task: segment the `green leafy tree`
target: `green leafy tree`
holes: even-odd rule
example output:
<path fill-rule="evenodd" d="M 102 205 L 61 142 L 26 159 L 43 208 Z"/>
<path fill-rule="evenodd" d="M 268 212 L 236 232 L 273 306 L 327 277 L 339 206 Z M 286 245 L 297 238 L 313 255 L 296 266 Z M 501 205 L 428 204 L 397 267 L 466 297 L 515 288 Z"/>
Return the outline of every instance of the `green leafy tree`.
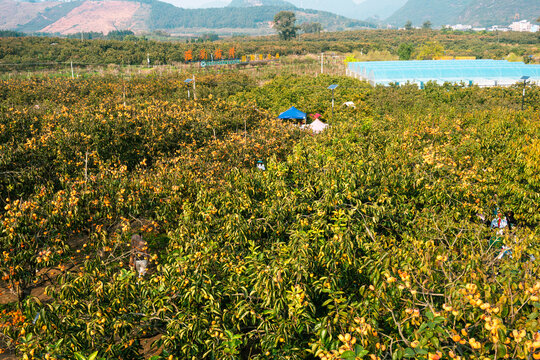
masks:
<path fill-rule="evenodd" d="M 299 28 L 295 25 L 296 19 L 295 14 L 290 11 L 281 11 L 275 15 L 274 19 L 275 27 L 278 32 L 281 39 L 285 40 L 289 40 L 296 37 L 296 33 Z"/>
<path fill-rule="evenodd" d="M 26 36 L 24 33 L 15 31 L 7 30 L 0 30 L 0 38 L 11 37 L 22 37 Z"/>
<path fill-rule="evenodd" d="M 430 41 L 425 43 L 419 48 L 418 54 L 416 58 L 420 60 L 428 60 L 444 55 L 444 48 L 439 42 L 435 41 Z"/>
<path fill-rule="evenodd" d="M 412 30 L 413 28 L 412 23 L 409 19 L 409 22 L 408 20 L 404 26 L 405 29 L 408 30 Z"/>
<path fill-rule="evenodd" d="M 443 25 L 441 29 L 441 33 L 444 34 L 445 34 L 449 33 L 453 31 L 451 27 L 449 26 Z"/>
<path fill-rule="evenodd" d="M 134 34 L 134 32 L 130 30 L 115 30 L 108 33 L 107 36 L 108 39 L 117 40 L 123 40 L 128 36 L 133 36 Z"/>
<path fill-rule="evenodd" d="M 411 43 L 401 43 L 398 49 L 398 55 L 400 60 L 410 60 L 413 52 L 414 52 L 414 45 Z"/>
<path fill-rule="evenodd" d="M 427 20 L 423 23 L 422 28 L 427 30 L 430 29 L 431 29 L 432 25 L 432 23 L 428 20 Z"/>

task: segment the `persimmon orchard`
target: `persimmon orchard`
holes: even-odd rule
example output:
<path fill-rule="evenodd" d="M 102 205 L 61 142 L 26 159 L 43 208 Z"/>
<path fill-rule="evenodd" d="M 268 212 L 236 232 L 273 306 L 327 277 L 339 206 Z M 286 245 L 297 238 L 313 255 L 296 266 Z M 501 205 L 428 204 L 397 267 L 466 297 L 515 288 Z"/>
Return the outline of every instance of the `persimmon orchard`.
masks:
<path fill-rule="evenodd" d="M 184 75 L 138 76 L 129 80 L 109 75 L 70 80 L 47 78 L 14 79 L 0 81 L 0 266 L 2 301 L 0 308 L 0 348 L 22 358 L 51 359 L 95 358 L 210 359 L 463 359 L 540 358 L 539 206 L 540 202 L 540 90 L 533 86 L 527 89 L 527 105 L 522 112 L 520 87 L 484 89 L 449 85 L 374 87 L 347 77 L 280 75 L 258 87 L 256 78 L 237 74 L 197 76 L 197 101 L 185 99 Z M 290 105 L 331 118 L 327 85 L 339 83 L 334 116 L 325 132 L 314 135 L 275 117 Z M 147 244 L 148 272 L 141 278 L 130 265 L 130 238 L 139 233 Z M 477 216 L 491 218 L 494 210 L 513 215 L 516 225 L 498 235 Z M 264 159 L 267 171 L 258 171 L 256 161 Z M 339 106 L 352 100 L 356 107 Z"/>

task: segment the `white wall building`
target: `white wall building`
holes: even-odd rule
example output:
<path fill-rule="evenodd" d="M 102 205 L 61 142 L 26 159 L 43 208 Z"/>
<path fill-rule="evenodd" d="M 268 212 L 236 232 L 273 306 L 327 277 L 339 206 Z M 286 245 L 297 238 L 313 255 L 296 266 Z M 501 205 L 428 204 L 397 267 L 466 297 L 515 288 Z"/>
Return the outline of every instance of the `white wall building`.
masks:
<path fill-rule="evenodd" d="M 531 24 L 529 21 L 525 20 L 520 20 L 522 21 L 513 22 L 509 27 L 512 31 L 521 32 L 534 32 L 538 31 L 539 26 Z"/>
<path fill-rule="evenodd" d="M 511 30 L 507 27 L 502 26 L 498 25 L 495 25 L 491 27 L 490 26 L 489 31 L 497 31 L 506 32 Z"/>
<path fill-rule="evenodd" d="M 450 26 L 453 30 L 458 31 L 467 31 L 472 29 L 472 27 L 471 25 L 455 24 L 457 25 L 452 25 Z"/>

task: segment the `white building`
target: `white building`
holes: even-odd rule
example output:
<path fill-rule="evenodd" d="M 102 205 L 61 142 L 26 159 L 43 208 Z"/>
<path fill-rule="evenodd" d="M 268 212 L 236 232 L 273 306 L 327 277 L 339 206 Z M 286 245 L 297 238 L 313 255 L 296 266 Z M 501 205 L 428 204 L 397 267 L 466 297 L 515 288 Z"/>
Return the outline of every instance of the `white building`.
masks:
<path fill-rule="evenodd" d="M 504 27 L 499 25 L 495 25 L 490 28 L 489 27 L 489 31 L 497 31 L 506 32 L 511 30 L 507 27 Z"/>
<path fill-rule="evenodd" d="M 453 30 L 458 31 L 467 31 L 472 29 L 472 27 L 471 25 L 455 24 L 457 25 L 452 25 L 450 26 Z"/>
<path fill-rule="evenodd" d="M 522 21 L 513 22 L 509 27 L 512 31 L 521 32 L 534 32 L 538 31 L 538 26 L 536 25 L 531 24 L 529 21 L 525 20 L 520 20 Z"/>

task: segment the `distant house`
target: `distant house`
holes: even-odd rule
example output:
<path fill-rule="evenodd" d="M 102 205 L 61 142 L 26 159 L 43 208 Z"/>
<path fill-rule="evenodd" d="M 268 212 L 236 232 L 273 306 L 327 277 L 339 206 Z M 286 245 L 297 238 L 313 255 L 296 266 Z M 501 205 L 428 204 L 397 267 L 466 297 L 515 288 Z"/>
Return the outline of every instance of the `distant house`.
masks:
<path fill-rule="evenodd" d="M 539 27 L 536 25 L 530 24 L 532 23 L 526 20 L 520 20 L 522 21 L 513 22 L 509 27 L 511 31 L 522 32 L 537 32 Z"/>
<path fill-rule="evenodd" d="M 498 25 L 495 25 L 491 27 L 490 26 L 489 31 L 497 31 L 506 32 L 511 30 L 507 27 L 502 26 Z"/>
<path fill-rule="evenodd" d="M 458 24 L 454 25 L 449 26 L 455 31 L 465 31 L 472 30 L 472 26 L 470 25 L 469 25 Z"/>

